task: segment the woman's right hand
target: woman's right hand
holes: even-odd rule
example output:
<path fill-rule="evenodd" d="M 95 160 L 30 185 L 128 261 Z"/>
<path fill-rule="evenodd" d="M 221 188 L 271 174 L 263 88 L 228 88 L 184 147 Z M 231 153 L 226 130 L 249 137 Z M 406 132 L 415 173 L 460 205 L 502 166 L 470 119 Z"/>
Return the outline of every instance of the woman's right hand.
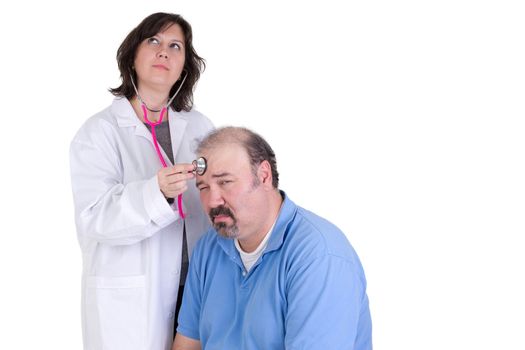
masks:
<path fill-rule="evenodd" d="M 194 178 L 195 176 L 193 172 L 194 168 L 193 164 L 178 164 L 173 166 L 160 169 L 158 173 L 157 172 L 158 183 L 161 191 L 166 198 L 174 198 L 181 194 L 187 190 L 187 180 Z"/>

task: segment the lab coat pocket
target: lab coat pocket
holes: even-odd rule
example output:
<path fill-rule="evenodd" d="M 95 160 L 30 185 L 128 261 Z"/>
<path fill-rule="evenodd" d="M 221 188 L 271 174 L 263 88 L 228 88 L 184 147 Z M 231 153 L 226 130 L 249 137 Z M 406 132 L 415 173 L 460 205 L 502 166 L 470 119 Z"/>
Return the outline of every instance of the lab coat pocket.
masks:
<path fill-rule="evenodd" d="M 132 350 L 145 349 L 146 321 L 146 305 L 145 276 L 113 277 L 103 277 L 97 276 L 87 277 L 86 282 L 87 335 L 94 348 L 107 349 L 121 349 Z"/>

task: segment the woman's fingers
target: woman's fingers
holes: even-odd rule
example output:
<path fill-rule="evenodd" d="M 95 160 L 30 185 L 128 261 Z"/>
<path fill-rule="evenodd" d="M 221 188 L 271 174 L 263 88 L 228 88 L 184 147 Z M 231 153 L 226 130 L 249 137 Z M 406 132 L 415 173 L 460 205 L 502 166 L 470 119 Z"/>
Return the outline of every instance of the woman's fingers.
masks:
<path fill-rule="evenodd" d="M 187 190 L 187 185 L 186 181 L 195 177 L 194 173 L 192 172 L 195 167 L 191 164 L 177 164 L 177 165 L 170 167 L 160 169 L 157 175 L 159 186 L 163 195 L 167 198 L 174 198 Z"/>

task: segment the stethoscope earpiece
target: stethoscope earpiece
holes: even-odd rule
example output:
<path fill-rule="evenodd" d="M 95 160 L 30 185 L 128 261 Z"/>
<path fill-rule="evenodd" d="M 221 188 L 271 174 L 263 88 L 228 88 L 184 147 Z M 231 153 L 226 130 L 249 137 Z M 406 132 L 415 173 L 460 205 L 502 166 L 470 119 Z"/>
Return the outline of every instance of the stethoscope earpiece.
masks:
<path fill-rule="evenodd" d="M 205 158 L 203 157 L 199 157 L 199 158 L 193 161 L 192 163 L 194 167 L 194 170 L 197 175 L 201 176 L 206 172 L 207 166 L 207 162 Z"/>

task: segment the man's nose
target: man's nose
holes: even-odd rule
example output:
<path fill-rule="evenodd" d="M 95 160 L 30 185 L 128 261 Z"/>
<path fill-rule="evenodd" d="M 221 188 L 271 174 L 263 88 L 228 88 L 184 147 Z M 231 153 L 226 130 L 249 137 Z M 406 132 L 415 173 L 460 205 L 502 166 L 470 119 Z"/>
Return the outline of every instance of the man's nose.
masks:
<path fill-rule="evenodd" d="M 208 201 L 208 205 L 210 208 L 214 208 L 220 205 L 224 205 L 225 202 L 222 193 L 219 189 L 215 188 L 210 188 L 209 192 Z"/>

